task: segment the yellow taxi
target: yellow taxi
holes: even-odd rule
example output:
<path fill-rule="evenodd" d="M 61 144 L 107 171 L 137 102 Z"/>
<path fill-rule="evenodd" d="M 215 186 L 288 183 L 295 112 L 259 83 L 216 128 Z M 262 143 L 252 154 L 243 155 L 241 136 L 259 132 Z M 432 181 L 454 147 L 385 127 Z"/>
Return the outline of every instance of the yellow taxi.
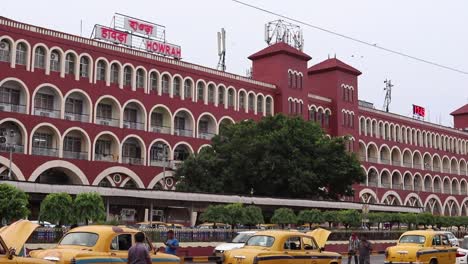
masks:
<path fill-rule="evenodd" d="M 128 254 L 128 250 L 135 242 L 134 235 L 139 231 L 131 228 L 116 226 L 106 226 L 86 226 L 75 228 L 67 232 L 55 248 L 44 250 L 36 250 L 29 253 L 32 257 L 49 260 L 62 264 L 68 264 L 72 263 L 81 264 L 86 264 L 90 263 L 97 264 L 102 263 L 127 262 Z M 150 252 L 152 263 L 167 264 L 180 263 L 180 259 L 176 256 L 162 253 L 158 253 L 149 240 L 146 240 L 145 244 Z"/>
<path fill-rule="evenodd" d="M 32 233 L 39 225 L 31 223 L 30 221 L 24 220 L 20 220 L 8 226 L 6 226 L 0 229 L 0 264 L 52 264 L 54 263 L 46 260 L 25 257 L 21 257 L 24 245 L 29 237 Z"/>
<path fill-rule="evenodd" d="M 283 231 L 279 230 L 263 231 L 257 232 L 248 240 L 243 248 L 226 251 L 223 258 L 223 264 L 303 264 L 341 264 L 341 255 L 337 253 L 324 251 L 324 247 L 330 233 L 330 231 L 323 229 L 317 229 L 311 232 L 304 233 L 293 231 Z"/>
<path fill-rule="evenodd" d="M 409 231 L 402 234 L 396 246 L 387 248 L 385 255 L 385 264 L 402 264 L 406 263 L 419 264 L 454 264 L 456 260 L 456 256 L 457 248 L 451 246 L 450 242 L 445 232 L 430 230 L 419 230 L 415 231 Z"/>

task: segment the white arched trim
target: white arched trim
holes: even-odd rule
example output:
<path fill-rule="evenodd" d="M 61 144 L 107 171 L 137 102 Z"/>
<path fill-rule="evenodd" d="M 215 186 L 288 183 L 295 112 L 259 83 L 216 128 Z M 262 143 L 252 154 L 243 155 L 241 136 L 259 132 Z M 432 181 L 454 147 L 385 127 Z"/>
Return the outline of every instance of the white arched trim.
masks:
<path fill-rule="evenodd" d="M 29 137 L 29 152 L 27 153 L 32 153 L 33 138 L 36 130 L 42 127 L 46 127 L 50 128 L 56 133 L 57 139 L 60 142 L 57 142 L 57 147 L 59 155 L 59 158 L 61 158 L 62 146 L 62 139 L 60 131 L 52 124 L 50 123 L 44 122 L 36 125 L 31 131 Z"/>
<path fill-rule="evenodd" d="M 67 97 L 74 93 L 77 93 L 84 96 L 87 99 L 88 103 L 88 113 L 89 117 L 88 118 L 89 123 L 92 123 L 93 112 L 92 105 L 92 101 L 90 97 L 85 91 L 81 89 L 76 88 L 69 91 L 65 94 L 63 102 L 61 107 L 61 111 L 65 113 L 65 108 Z"/>
<path fill-rule="evenodd" d="M 417 199 L 420 205 L 421 205 L 422 207 L 423 203 L 421 199 L 418 195 L 419 194 L 413 193 L 409 193 L 406 197 L 404 203 L 401 205 L 406 205 L 409 201 L 412 197 L 413 198 Z"/>
<path fill-rule="evenodd" d="M 150 144 L 147 150 L 148 164 L 151 160 L 151 149 L 155 143 L 161 142 L 168 146 L 168 159 L 173 156 L 172 154 L 172 150 L 171 146 L 167 140 L 160 138 L 156 138 L 158 139 L 154 139 Z"/>
<path fill-rule="evenodd" d="M 0 86 L 3 86 L 6 82 L 11 81 L 19 83 L 22 87 L 22 92 L 24 92 L 26 96 L 26 114 L 29 114 L 30 112 L 30 92 L 26 84 L 21 80 L 17 78 L 13 77 L 9 77 L 2 79 L 0 82 Z"/>
<path fill-rule="evenodd" d="M 207 116 L 209 116 L 212 120 L 214 123 L 215 129 L 214 133 L 217 134 L 218 134 L 218 122 L 215 116 L 209 112 L 204 112 L 199 115 L 199 116 L 196 123 L 196 129 L 197 127 L 196 136 L 198 139 L 199 135 L 199 123 L 202 117 Z"/>
<path fill-rule="evenodd" d="M 82 185 L 89 185 L 89 182 L 87 178 L 83 172 L 79 167 L 72 163 L 67 161 L 61 160 L 53 160 L 44 163 L 35 169 L 28 180 L 30 182 L 35 182 L 38 177 L 45 171 L 52 168 L 57 168 L 57 167 L 66 169 L 72 171 L 80 180 Z"/>
<path fill-rule="evenodd" d="M 96 186 L 105 178 L 109 175 L 116 174 L 124 174 L 133 179 L 136 184 L 138 188 L 143 189 L 145 188 L 143 183 L 136 173 L 129 169 L 125 167 L 121 166 L 115 166 L 106 169 L 100 173 L 98 175 L 94 180 L 92 184 L 92 185 Z"/>
<path fill-rule="evenodd" d="M 87 153 L 88 151 L 87 157 L 88 155 L 87 160 L 91 160 L 91 141 L 89 136 L 87 132 L 83 129 L 79 127 L 70 127 L 72 128 L 68 128 L 63 134 L 62 132 L 61 143 L 63 145 L 64 140 L 67 134 L 73 131 L 78 131 L 82 133 L 84 135 L 87 142 Z M 63 152 L 62 155 L 63 157 Z"/>
<path fill-rule="evenodd" d="M 5 118 L 0 120 L 0 124 L 2 124 L 6 122 L 12 122 L 16 124 L 21 130 L 22 135 L 22 139 L 24 146 L 23 146 L 24 148 L 23 153 L 26 154 L 28 153 L 28 146 L 29 140 L 28 133 L 26 128 L 22 122 L 14 118 Z"/>
<path fill-rule="evenodd" d="M 183 111 L 187 112 L 190 116 L 192 120 L 192 137 L 195 137 L 196 127 L 197 129 L 198 125 L 199 124 L 195 123 L 195 119 L 193 114 L 189 109 L 185 108 L 178 108 L 174 113 L 172 117 L 171 128 L 171 135 L 174 135 L 175 123 L 175 118 L 179 112 Z"/>
<path fill-rule="evenodd" d="M 18 166 L 12 160 L 11 165 L 11 171 L 14 176 L 15 174 L 16 179 L 19 181 L 26 181 L 26 180 L 22 172 Z M 10 160 L 5 157 L 1 156 L 0 157 L 0 164 L 8 168 L 10 165 Z"/>
<path fill-rule="evenodd" d="M 155 176 L 148 185 L 147 189 L 153 189 L 156 184 L 160 181 L 164 179 L 166 177 L 172 177 L 174 175 L 174 171 L 170 171 L 168 170 L 164 172 L 162 172 L 160 173 Z"/>
<path fill-rule="evenodd" d="M 392 195 L 398 200 L 399 204 L 399 205 L 403 205 L 402 200 L 400 196 L 397 192 L 393 191 L 388 191 L 382 196 L 381 201 L 381 203 L 385 203 L 384 202 L 388 196 Z"/>
<path fill-rule="evenodd" d="M 200 153 L 201 150 L 206 147 L 213 147 L 209 144 L 204 144 L 202 145 L 198 148 L 197 153 Z"/>

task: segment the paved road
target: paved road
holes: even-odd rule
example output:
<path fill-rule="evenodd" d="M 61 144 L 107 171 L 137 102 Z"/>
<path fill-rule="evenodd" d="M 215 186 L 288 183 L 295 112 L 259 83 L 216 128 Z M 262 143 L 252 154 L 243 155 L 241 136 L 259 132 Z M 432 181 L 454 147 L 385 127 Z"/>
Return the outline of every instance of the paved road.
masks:
<path fill-rule="evenodd" d="M 385 259 L 384 255 L 373 255 L 375 256 L 371 256 L 370 260 L 370 264 L 383 264 Z M 346 261 L 348 261 L 347 257 L 344 257 L 342 261 L 342 264 L 347 264 L 348 262 Z M 352 264 L 354 264 L 354 260 L 352 260 Z"/>

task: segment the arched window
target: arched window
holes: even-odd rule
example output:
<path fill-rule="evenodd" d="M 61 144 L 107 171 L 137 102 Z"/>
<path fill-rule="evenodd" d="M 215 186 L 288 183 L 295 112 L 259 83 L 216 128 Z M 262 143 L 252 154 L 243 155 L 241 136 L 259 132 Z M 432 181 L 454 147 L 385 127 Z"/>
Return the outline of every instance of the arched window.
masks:
<path fill-rule="evenodd" d="M 181 81 L 179 77 L 175 77 L 177 78 L 174 78 L 173 83 L 173 96 L 176 97 L 180 97 L 181 93 Z"/>
<path fill-rule="evenodd" d="M 165 94 L 169 94 L 169 76 L 166 74 L 162 76 L 162 93 Z"/>
<path fill-rule="evenodd" d="M 348 120 L 347 115 L 349 115 L 345 112 L 342 112 L 342 116 L 343 114 L 342 119 L 342 125 L 345 126 L 347 125 Z"/>
<path fill-rule="evenodd" d="M 102 60 L 100 60 L 97 65 L 96 79 L 100 81 L 104 81 L 105 80 L 106 70 L 106 65 L 104 61 Z"/>
<path fill-rule="evenodd" d="M 132 80 L 132 68 L 130 66 L 126 66 L 125 68 L 124 66 L 124 85 L 127 86 L 131 86 Z"/>
<path fill-rule="evenodd" d="M 292 73 L 292 72 L 288 71 L 288 85 L 291 89 L 293 80 Z"/>
<path fill-rule="evenodd" d="M 192 98 L 192 81 L 188 79 L 187 78 L 184 82 L 184 98 Z"/>
<path fill-rule="evenodd" d="M 316 121 L 316 112 L 315 108 L 311 108 L 309 111 L 309 120 L 312 121 Z"/>
<path fill-rule="evenodd" d="M 267 115 L 271 115 L 273 114 L 272 105 L 272 100 L 271 98 L 267 98 L 266 101 L 266 113 Z"/>
<path fill-rule="evenodd" d="M 84 77 L 83 78 L 89 77 L 89 64 L 90 62 L 88 58 L 86 57 L 81 57 L 80 62 L 80 77 Z"/>
<path fill-rule="evenodd" d="M 298 81 L 299 83 L 298 79 L 298 75 L 296 72 L 294 75 L 294 81 L 293 86 L 294 88 L 298 88 Z"/>
<path fill-rule="evenodd" d="M 258 98 L 257 96 L 257 113 L 259 114 L 263 114 L 263 97 L 259 96 Z"/>
<path fill-rule="evenodd" d="M 239 95 L 239 109 L 245 110 L 246 109 L 245 106 L 245 93 L 243 92 L 242 91 Z"/>
<path fill-rule="evenodd" d="M 152 72 L 150 75 L 150 88 L 149 90 L 154 93 L 157 93 L 158 89 L 158 76 L 156 72 Z"/>
<path fill-rule="evenodd" d="M 0 61 L 9 62 L 10 62 L 11 52 L 11 44 L 6 40 L 2 40 L 0 43 Z"/>
<path fill-rule="evenodd" d="M 35 61 L 34 66 L 35 68 L 44 69 L 45 67 L 45 49 L 42 47 L 37 47 L 35 51 Z"/>
<path fill-rule="evenodd" d="M 19 43 L 16 48 L 16 64 L 25 65 L 26 65 L 27 59 L 27 49 L 25 44 L 23 43 Z"/>
<path fill-rule="evenodd" d="M 50 71 L 59 72 L 60 72 L 60 54 L 56 51 L 55 50 L 51 52 L 50 59 Z"/>
<path fill-rule="evenodd" d="M 211 84 L 209 85 L 208 86 L 208 103 L 214 103 L 215 93 L 215 86 Z"/>
<path fill-rule="evenodd" d="M 119 66 L 117 63 L 113 63 L 111 66 L 111 74 L 110 83 L 117 84 L 119 83 L 119 77 L 120 73 Z"/>
<path fill-rule="evenodd" d="M 219 86 L 218 89 L 218 103 L 219 105 L 223 105 L 224 103 L 225 91 L 225 87 L 221 86 Z"/>
<path fill-rule="evenodd" d="M 354 128 L 354 114 L 350 114 L 349 117 L 349 126 L 352 128 Z"/>
<path fill-rule="evenodd" d="M 145 73 L 143 69 L 138 69 L 136 73 L 136 88 L 143 88 L 145 87 L 144 82 L 145 84 Z"/>
<path fill-rule="evenodd" d="M 299 75 L 299 88 L 302 89 L 303 87 L 303 76 L 301 75 Z"/>
<path fill-rule="evenodd" d="M 75 70 L 75 56 L 72 54 L 70 53 L 66 55 L 65 60 L 66 58 L 65 67 L 65 74 L 74 74 Z"/>
<path fill-rule="evenodd" d="M 228 105 L 229 107 L 233 107 L 234 105 L 234 91 L 233 89 L 229 89 L 228 92 Z"/>
<path fill-rule="evenodd" d="M 289 109 L 288 110 L 289 114 L 293 113 L 293 102 L 290 100 L 288 100 L 288 104 L 289 108 L 288 106 Z"/>
<path fill-rule="evenodd" d="M 254 111 L 255 103 L 255 98 L 254 94 L 249 94 L 248 99 L 248 107 L 249 111 L 253 111 L 252 112 Z"/>
<path fill-rule="evenodd" d="M 322 122 L 323 110 L 319 109 L 317 112 L 316 117 L 316 122 L 321 126 L 322 126 Z"/>
<path fill-rule="evenodd" d="M 197 100 L 201 102 L 204 102 L 204 89 L 205 87 L 203 83 L 201 82 L 200 81 L 197 85 Z"/>
<path fill-rule="evenodd" d="M 330 120 L 330 114 L 326 111 L 325 110 L 324 119 L 324 126 L 325 128 L 329 128 Z"/>

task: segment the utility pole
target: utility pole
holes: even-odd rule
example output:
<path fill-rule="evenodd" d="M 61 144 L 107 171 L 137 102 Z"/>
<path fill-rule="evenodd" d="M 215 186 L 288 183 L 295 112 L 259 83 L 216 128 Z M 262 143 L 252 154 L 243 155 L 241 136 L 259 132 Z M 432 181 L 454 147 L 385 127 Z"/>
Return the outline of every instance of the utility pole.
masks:
<path fill-rule="evenodd" d="M 389 112 L 389 108 L 391 101 L 391 97 L 392 87 L 394 86 L 391 82 L 391 80 L 387 80 L 387 78 L 384 82 L 386 86 L 384 89 L 386 92 L 386 94 L 383 109 L 384 111 Z"/>

